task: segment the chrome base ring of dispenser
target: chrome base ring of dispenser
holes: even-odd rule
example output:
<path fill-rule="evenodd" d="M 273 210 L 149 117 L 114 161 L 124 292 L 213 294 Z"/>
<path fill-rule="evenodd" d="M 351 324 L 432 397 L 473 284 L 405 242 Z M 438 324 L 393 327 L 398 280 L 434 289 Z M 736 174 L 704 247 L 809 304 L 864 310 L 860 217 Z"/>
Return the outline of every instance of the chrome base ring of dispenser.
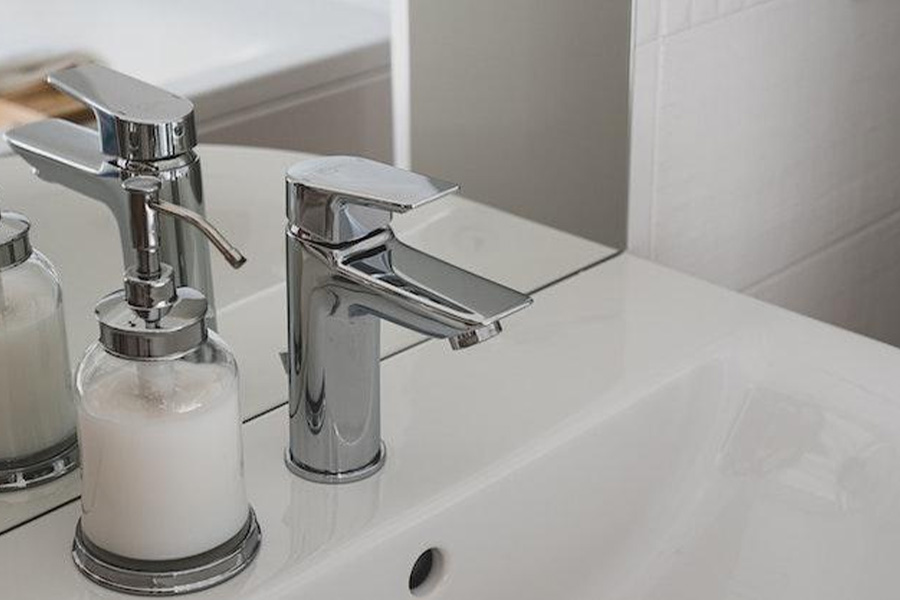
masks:
<path fill-rule="evenodd" d="M 10 460 L 0 460 L 0 493 L 19 491 L 51 482 L 63 476 L 76 469 L 79 464 L 79 450 L 75 434 L 49 448 L 22 458 Z"/>
<path fill-rule="evenodd" d="M 96 546 L 84 535 L 80 520 L 77 526 L 72 551 L 74 561 L 79 570 L 90 580 L 104 587 L 118 592 L 146 596 L 171 596 L 199 591 L 223 583 L 238 574 L 250 564 L 258 553 L 261 541 L 261 530 L 252 507 L 247 520 L 240 531 L 228 541 L 204 553 L 183 559 L 154 561 L 137 560 L 110 553 Z"/>

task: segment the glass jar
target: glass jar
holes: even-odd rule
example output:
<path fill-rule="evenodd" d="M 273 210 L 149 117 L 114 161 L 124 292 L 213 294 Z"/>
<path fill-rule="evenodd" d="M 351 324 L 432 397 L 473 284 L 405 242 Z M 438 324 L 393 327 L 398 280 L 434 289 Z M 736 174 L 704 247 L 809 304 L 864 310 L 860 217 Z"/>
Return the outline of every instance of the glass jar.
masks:
<path fill-rule="evenodd" d="M 243 474 L 238 368 L 230 350 L 216 334 L 210 331 L 207 340 L 192 350 L 176 357 L 147 360 L 123 359 L 108 352 L 98 341 L 89 348 L 76 373 L 78 425 L 82 459 L 82 532 L 90 544 L 119 557 L 148 561 L 166 561 L 194 556 L 223 545 L 245 528 L 250 514 Z"/>
<path fill-rule="evenodd" d="M 54 479 L 77 467 L 76 430 L 70 367 L 62 305 L 62 295 L 58 277 L 49 261 L 28 243 L 28 222 L 22 216 L 6 212 L 0 218 L 0 491 L 15 491 Z"/>

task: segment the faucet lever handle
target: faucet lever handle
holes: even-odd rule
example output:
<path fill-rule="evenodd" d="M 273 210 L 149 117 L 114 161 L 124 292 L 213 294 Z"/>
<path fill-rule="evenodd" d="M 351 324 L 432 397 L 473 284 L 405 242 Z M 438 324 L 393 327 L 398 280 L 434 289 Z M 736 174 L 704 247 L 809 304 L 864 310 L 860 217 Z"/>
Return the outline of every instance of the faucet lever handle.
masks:
<path fill-rule="evenodd" d="M 457 191 L 459 185 L 360 157 L 346 156 L 329 156 L 296 163 L 287 172 L 287 215 L 291 224 L 316 238 L 329 243 L 343 243 L 362 238 L 377 229 L 388 227 L 392 213 L 403 213 Z"/>
<path fill-rule="evenodd" d="M 111 69 L 95 64 L 86 64 L 51 73 L 47 78 L 49 84 L 87 105 L 94 112 L 97 122 L 102 153 L 128 160 L 156 160 L 168 158 L 187 152 L 197 144 L 192 102 L 186 99 Z"/>

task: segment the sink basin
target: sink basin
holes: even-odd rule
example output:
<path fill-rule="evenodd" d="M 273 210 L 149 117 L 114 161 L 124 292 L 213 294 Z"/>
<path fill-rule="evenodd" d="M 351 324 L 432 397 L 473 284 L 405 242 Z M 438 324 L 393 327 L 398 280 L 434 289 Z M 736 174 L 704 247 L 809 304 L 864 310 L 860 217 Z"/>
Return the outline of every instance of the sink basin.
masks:
<path fill-rule="evenodd" d="M 536 293 L 533 308 L 512 317 L 501 337 L 463 352 L 452 352 L 445 343 L 429 342 L 384 360 L 382 367 L 383 424 L 389 460 L 374 478 L 343 486 L 321 486 L 292 477 L 281 463 L 288 430 L 285 407 L 260 415 L 245 425 L 246 470 L 250 496 L 262 524 L 264 543 L 256 564 L 232 581 L 198 596 L 207 599 L 394 599 L 401 598 L 782 599 L 896 598 L 893 561 L 900 553 L 900 416 L 895 399 L 900 389 L 900 354 L 898 350 L 695 280 L 625 254 Z M 76 600 L 114 597 L 80 578 L 67 551 L 79 509 L 75 502 L 0 537 L 0 570 L 11 598 Z"/>

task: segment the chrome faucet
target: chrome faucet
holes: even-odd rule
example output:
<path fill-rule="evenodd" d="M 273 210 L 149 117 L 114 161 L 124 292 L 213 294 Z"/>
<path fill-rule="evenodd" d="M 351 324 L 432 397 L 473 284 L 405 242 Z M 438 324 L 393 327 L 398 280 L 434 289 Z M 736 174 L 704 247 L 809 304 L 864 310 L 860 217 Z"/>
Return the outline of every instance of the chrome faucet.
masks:
<path fill-rule="evenodd" d="M 293 473 L 313 481 L 334 483 L 354 481 L 372 475 L 384 464 L 385 450 L 380 438 L 380 321 L 384 319 L 432 337 L 447 338 L 454 349 L 468 348 L 501 332 L 500 320 L 530 304 L 531 298 L 416 250 L 398 240 L 389 225 L 392 214 L 405 212 L 458 190 L 455 185 L 358 157 L 325 157 L 296 164 L 287 172 L 287 273 L 290 442 L 285 461 Z"/>
<path fill-rule="evenodd" d="M 97 130 L 58 119 L 48 119 L 23 125 L 6 132 L 5 137 L 10 146 L 28 162 L 42 179 L 59 184 L 104 203 L 112 212 L 117 222 L 125 266 L 134 263 L 134 256 L 127 195 L 122 186 L 123 182 L 135 176 L 150 175 L 161 180 L 160 199 L 204 216 L 200 162 L 192 148 L 197 144 L 192 102 L 106 67 L 89 64 L 59 71 L 47 76 L 48 83 L 90 107 L 96 118 Z M 201 233 L 169 217 L 160 220 L 161 261 L 173 267 L 176 285 L 197 288 L 207 297 L 210 307 L 208 322 L 214 328 L 213 290 L 208 246 Z"/>

